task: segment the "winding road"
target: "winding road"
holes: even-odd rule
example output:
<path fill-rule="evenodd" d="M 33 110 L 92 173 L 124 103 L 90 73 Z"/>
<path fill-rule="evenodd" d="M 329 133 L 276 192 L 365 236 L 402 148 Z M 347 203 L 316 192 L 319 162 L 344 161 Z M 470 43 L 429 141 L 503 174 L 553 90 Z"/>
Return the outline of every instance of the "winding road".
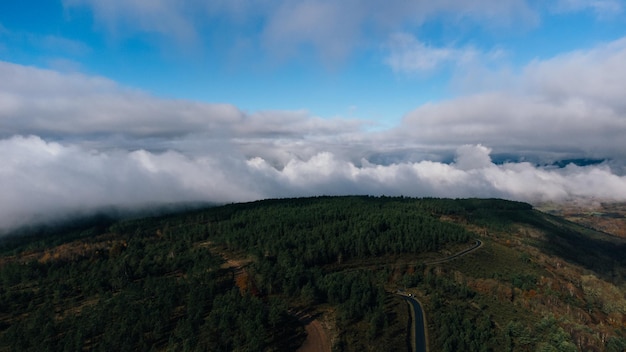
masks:
<path fill-rule="evenodd" d="M 420 302 L 410 294 L 404 293 L 397 293 L 402 296 L 413 309 L 413 325 L 414 329 L 411 333 L 411 341 L 413 352 L 428 352 L 428 336 L 426 320 L 426 315 Z M 298 350 L 298 352 L 327 352 L 331 350 L 330 339 L 317 319 L 307 319 L 305 326 L 307 337 L 304 343 Z M 481 240 L 477 240 L 473 246 L 448 257 L 424 263 L 427 265 L 433 265 L 448 262 L 468 254 L 480 248 L 483 244 Z M 235 270 L 241 270 L 251 260 L 234 260 L 223 253 L 218 252 L 226 261 L 223 267 Z M 210 248 L 210 241 L 202 245 Z"/>
<path fill-rule="evenodd" d="M 413 325 L 414 329 L 411 333 L 411 341 L 413 352 L 429 352 L 428 343 L 426 317 L 425 313 L 421 304 L 417 299 L 410 294 L 404 293 L 397 293 L 402 296 L 413 309 Z M 480 248 L 483 244 L 481 240 L 476 240 L 475 245 L 469 248 L 459 252 L 451 256 L 437 260 L 425 263 L 427 265 L 431 265 L 445 263 L 468 254 Z"/>

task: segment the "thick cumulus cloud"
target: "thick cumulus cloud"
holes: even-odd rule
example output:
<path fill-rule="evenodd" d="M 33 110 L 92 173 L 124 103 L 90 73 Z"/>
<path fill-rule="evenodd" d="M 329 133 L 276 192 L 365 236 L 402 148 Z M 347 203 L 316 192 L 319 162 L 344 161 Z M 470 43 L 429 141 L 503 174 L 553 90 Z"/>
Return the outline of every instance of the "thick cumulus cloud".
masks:
<path fill-rule="evenodd" d="M 3 78 L 0 82 L 0 133 L 6 135 L 21 133 L 55 135 L 111 134 L 121 132 L 134 136 L 177 135 L 196 130 L 214 131 L 218 133 L 221 125 L 238 123 L 243 117 L 241 112 L 233 106 L 224 104 L 200 104 L 187 101 L 157 100 L 141 92 L 121 87 L 108 79 L 77 74 L 64 74 L 54 71 L 22 66 L 0 61 L 0 74 Z"/>
<path fill-rule="evenodd" d="M 237 201 L 253 199 L 262 196 L 251 187 L 255 182 L 247 171 L 245 160 L 222 153 L 192 158 L 173 151 L 156 154 L 141 150 L 129 152 L 120 150 L 101 152 L 86 149 L 80 146 L 47 142 L 36 136 L 15 136 L 0 141 L 0 158 L 3 162 L 0 171 L 0 191 L 2 195 L 0 203 L 0 227 L 5 228 L 40 220 L 48 220 L 73 212 L 95 210 L 110 206 L 129 208 L 158 204 L 167 204 L 185 201 Z"/>
<path fill-rule="evenodd" d="M 473 81 L 466 82 L 467 86 L 477 87 L 478 91 L 450 101 L 423 105 L 405 116 L 403 124 L 394 132 L 406 139 L 412 138 L 427 144 L 446 144 L 450 145 L 482 143 L 500 152 L 548 154 L 570 157 L 607 158 L 622 160 L 626 157 L 626 106 L 623 98 L 626 94 L 626 65 L 626 39 L 622 38 L 586 51 L 573 52 L 542 61 L 535 61 L 529 64 L 517 75 L 506 75 L 488 78 L 489 82 Z"/>
<path fill-rule="evenodd" d="M 189 201 L 233 202 L 275 197 L 358 194 L 450 197 L 498 197 L 528 201 L 559 201 L 581 197 L 611 200 L 626 200 L 626 176 L 615 175 L 607 165 L 582 167 L 571 165 L 562 169 L 537 167 L 529 163 L 512 163 L 497 165 L 491 162 L 488 148 L 481 146 L 461 146 L 453 163 L 449 164 L 431 161 L 405 162 L 387 165 L 373 164 L 363 159 L 359 166 L 330 152 L 321 152 L 307 159 L 293 159 L 279 168 L 260 157 L 247 159 L 239 155 L 207 150 L 203 156 L 190 157 L 177 152 L 152 153 L 144 150 L 132 151 L 94 151 L 75 145 L 45 141 L 38 137 L 13 136 L 0 142 L 0 157 L 3 163 L 0 173 L 0 228 L 9 228 L 37 221 L 49 220 L 74 212 L 86 212 L 108 206 L 129 208 Z"/>
<path fill-rule="evenodd" d="M 181 100 L 158 99 L 143 92 L 122 87 L 106 78 L 64 73 L 9 63 L 0 61 L 0 123 L 0 135 L 9 136 L 15 134 L 36 134 L 44 137 L 73 136 L 84 139 L 86 135 L 97 136 L 123 135 L 135 138 L 174 138 L 192 133 L 198 133 L 215 138 L 244 136 L 248 138 L 257 137 L 276 138 L 282 136 L 301 137 L 305 135 L 325 135 L 329 133 L 340 133 L 352 130 L 363 123 L 356 120 L 323 119 L 311 116 L 305 111 L 262 112 L 247 114 L 228 104 L 210 104 Z"/>

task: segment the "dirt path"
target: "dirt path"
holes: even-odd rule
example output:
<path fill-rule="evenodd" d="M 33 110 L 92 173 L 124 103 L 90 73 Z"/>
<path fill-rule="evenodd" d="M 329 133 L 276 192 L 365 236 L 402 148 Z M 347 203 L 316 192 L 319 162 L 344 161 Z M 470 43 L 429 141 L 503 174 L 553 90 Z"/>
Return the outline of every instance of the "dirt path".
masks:
<path fill-rule="evenodd" d="M 296 352 L 330 352 L 331 350 L 330 341 L 319 320 L 315 319 L 310 321 L 305 325 L 305 329 L 307 334 L 307 338 L 301 346 Z"/>

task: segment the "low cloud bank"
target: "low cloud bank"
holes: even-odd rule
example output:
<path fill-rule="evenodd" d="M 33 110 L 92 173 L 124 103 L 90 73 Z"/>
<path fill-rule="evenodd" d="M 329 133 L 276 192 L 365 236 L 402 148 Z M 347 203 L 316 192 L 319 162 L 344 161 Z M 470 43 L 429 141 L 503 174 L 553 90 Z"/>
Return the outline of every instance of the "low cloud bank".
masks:
<path fill-rule="evenodd" d="M 143 150 L 132 151 L 116 150 L 103 152 L 91 150 L 74 144 L 48 142 L 36 136 L 15 136 L 0 141 L 0 159 L 4 161 L 0 173 L 0 227 L 5 230 L 33 222 L 50 220 L 79 211 L 95 210 L 108 206 L 134 207 L 181 202 L 238 202 L 274 197 L 359 194 L 449 197 L 498 197 L 533 202 L 589 198 L 619 201 L 626 201 L 626 177 L 615 174 L 607 164 L 584 166 L 569 165 L 564 168 L 540 167 L 524 162 L 507 163 L 496 165 L 490 159 L 491 149 L 480 145 L 465 145 L 458 148 L 454 162 L 446 163 L 425 160 L 417 162 L 402 162 L 386 165 L 376 164 L 363 160 L 358 164 L 330 152 L 320 152 L 307 159 L 294 158 L 281 165 L 275 165 L 260 157 L 247 158 L 242 155 L 211 152 L 191 157 L 175 151 L 156 153 Z"/>

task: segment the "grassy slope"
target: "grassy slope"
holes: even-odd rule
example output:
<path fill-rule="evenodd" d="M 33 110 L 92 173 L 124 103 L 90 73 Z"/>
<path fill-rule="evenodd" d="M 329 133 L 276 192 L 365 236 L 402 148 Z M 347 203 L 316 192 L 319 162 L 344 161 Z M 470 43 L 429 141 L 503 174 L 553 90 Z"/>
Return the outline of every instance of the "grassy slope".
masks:
<path fill-rule="evenodd" d="M 532 210 L 508 213 L 468 214 L 464 219 L 468 225 L 482 233 L 487 244 L 482 252 L 473 254 L 452 263 L 443 269 L 450 275 L 460 275 L 463 281 L 478 292 L 474 300 L 481 309 L 491 315 L 496 323 L 505 333 L 505 344 L 521 350 L 547 347 L 551 343 L 558 350 L 608 350 L 621 351 L 624 347 L 626 302 L 624 297 L 626 259 L 623 255 L 626 244 L 624 240 L 574 224 L 558 217 Z"/>

